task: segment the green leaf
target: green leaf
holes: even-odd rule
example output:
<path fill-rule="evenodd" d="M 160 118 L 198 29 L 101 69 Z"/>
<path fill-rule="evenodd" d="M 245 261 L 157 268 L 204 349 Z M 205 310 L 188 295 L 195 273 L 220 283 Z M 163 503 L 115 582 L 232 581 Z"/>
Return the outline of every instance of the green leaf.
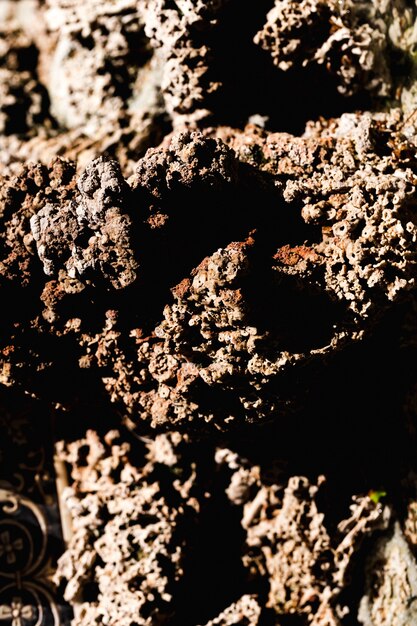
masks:
<path fill-rule="evenodd" d="M 375 504 L 379 503 L 381 499 L 387 496 L 387 492 L 384 490 L 370 490 L 368 494 L 368 496 Z"/>

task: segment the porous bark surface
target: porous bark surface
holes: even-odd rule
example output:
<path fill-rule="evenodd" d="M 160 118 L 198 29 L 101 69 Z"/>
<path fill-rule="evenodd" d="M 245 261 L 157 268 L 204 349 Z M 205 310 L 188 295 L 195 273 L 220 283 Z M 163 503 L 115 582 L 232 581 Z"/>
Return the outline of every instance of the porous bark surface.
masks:
<path fill-rule="evenodd" d="M 74 626 L 232 626 L 412 626 L 417 623 L 417 324 L 417 116 L 416 74 L 417 8 L 408 0 L 320 1 L 263 0 L 247 5 L 236 0 L 21 0 L 0 5 L 0 286 L 4 304 L 0 309 L 0 383 L 47 406 L 54 425 L 58 461 L 67 467 L 71 478 L 62 498 L 72 529 L 54 577 L 56 589 L 74 609 Z"/>

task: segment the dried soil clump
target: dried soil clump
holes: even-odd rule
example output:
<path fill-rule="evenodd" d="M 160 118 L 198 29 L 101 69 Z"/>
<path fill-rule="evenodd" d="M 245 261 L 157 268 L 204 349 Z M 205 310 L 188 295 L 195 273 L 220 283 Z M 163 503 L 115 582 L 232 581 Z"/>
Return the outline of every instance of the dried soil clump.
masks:
<path fill-rule="evenodd" d="M 182 576 L 183 549 L 189 537 L 193 521 L 200 506 L 194 495 L 196 477 L 193 465 L 186 466 L 181 460 L 181 448 L 188 444 L 180 434 L 161 435 L 152 442 L 140 468 L 130 462 L 130 444 L 121 440 L 118 431 L 110 431 L 102 441 L 93 431 L 88 431 L 85 439 L 61 447 L 60 458 L 71 465 L 73 484 L 64 494 L 73 522 L 74 533 L 67 552 L 60 560 L 56 577 L 57 584 L 64 585 L 64 599 L 77 603 L 77 614 L 73 624 L 140 624 L 167 623 L 171 614 L 175 591 Z M 92 593 L 96 595 L 95 602 L 86 598 Z"/>
<path fill-rule="evenodd" d="M 416 279 L 417 275 L 416 6 L 405 0 L 300 0 L 261 0 L 255 4 L 233 0 L 1 0 L 0 5 L 0 285 L 0 382 L 39 404 L 57 444 L 57 463 L 71 475 L 61 504 L 70 517 L 71 535 L 55 576 L 57 591 L 74 610 L 73 626 L 231 626 L 412 626 L 415 620 L 417 533 L 416 483 L 417 405 Z M 15 618 L 18 604 L 1 572 L 9 535 L 0 532 L 0 619 L 25 620 L 31 606 Z"/>
<path fill-rule="evenodd" d="M 413 147 L 401 133 L 401 115 L 347 115 L 324 126 L 311 126 L 303 138 L 265 133 L 252 126 L 241 132 L 225 128 L 175 134 L 140 160 L 132 177 L 126 182 L 117 163 L 102 157 L 90 163 L 64 196 L 52 192 L 26 209 L 17 234 L 5 221 L 5 237 L 15 256 L 22 249 L 28 288 L 37 295 L 32 305 L 32 318 L 17 323 L 24 336 L 47 332 L 54 350 L 61 351 L 61 336 L 68 336 L 67 350 L 74 367 L 91 368 L 101 377 L 112 400 L 118 403 L 134 425 L 143 422 L 152 427 L 199 424 L 224 430 L 235 424 L 279 419 L 292 407 L 296 393 L 290 378 L 297 371 L 298 400 L 302 400 L 300 376 L 309 384 L 312 373 L 327 358 L 364 337 L 377 318 L 414 289 L 417 233 Z M 12 371 L 18 345 L 5 362 L 5 369 Z M 204 229 L 205 211 L 216 204 Z M 23 379 L 24 371 L 17 370 L 21 385 L 31 388 Z M 192 244 L 186 246 L 190 230 L 196 229 Z M 49 351 L 42 369 L 49 368 L 52 356 Z M 124 294 L 117 302 L 112 295 L 115 290 Z"/>

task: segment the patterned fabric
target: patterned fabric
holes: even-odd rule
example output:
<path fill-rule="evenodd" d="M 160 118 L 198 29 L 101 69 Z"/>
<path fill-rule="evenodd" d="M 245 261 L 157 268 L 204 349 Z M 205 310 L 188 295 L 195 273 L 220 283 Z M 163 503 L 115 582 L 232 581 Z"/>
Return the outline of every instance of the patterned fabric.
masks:
<path fill-rule="evenodd" d="M 67 626 L 71 619 L 70 610 L 58 595 L 51 581 L 57 558 L 63 550 L 63 544 L 53 468 L 53 450 L 51 436 L 51 417 L 39 403 L 18 397 L 6 390 L 0 392 L 0 624 L 10 626 Z"/>

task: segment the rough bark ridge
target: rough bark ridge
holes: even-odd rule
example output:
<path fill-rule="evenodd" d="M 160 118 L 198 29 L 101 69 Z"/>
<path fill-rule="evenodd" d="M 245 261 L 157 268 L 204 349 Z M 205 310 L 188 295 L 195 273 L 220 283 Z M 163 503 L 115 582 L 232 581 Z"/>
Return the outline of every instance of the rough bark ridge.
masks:
<path fill-rule="evenodd" d="M 21 0 L 0 5 L 0 287 L 5 305 L 0 310 L 0 382 L 18 394 L 30 396 L 52 412 L 59 459 L 72 475 L 64 496 L 73 534 L 55 572 L 55 586 L 74 610 L 74 626 L 203 626 L 413 626 L 417 621 L 417 322 L 417 159 L 416 74 L 417 8 L 408 0 L 320 1 L 262 0 L 245 6 L 237 0 Z M 0 601 L 0 619 L 10 613 Z"/>

